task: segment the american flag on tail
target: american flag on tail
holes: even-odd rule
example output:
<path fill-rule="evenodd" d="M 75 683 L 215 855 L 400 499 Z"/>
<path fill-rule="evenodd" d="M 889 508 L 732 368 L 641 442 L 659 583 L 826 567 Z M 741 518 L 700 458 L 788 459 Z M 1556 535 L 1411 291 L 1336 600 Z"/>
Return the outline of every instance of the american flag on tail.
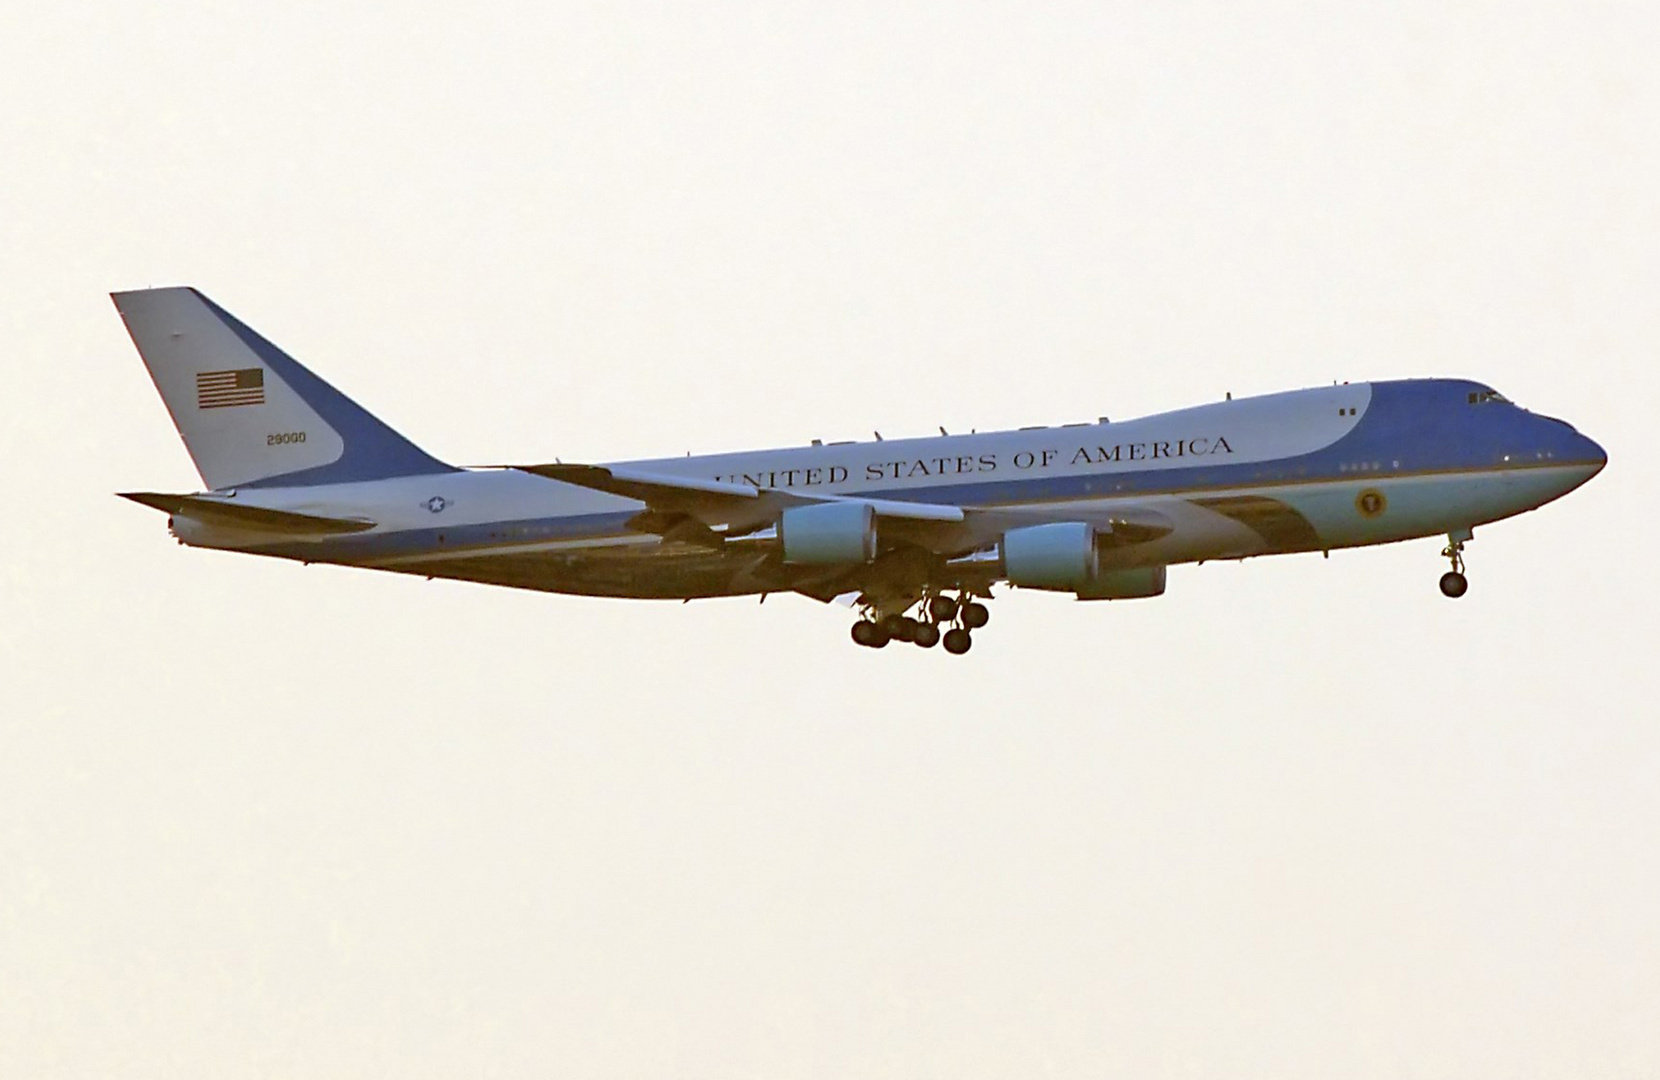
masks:
<path fill-rule="evenodd" d="M 198 408 L 206 409 L 264 404 L 264 369 L 257 368 L 201 372 L 195 375 Z"/>

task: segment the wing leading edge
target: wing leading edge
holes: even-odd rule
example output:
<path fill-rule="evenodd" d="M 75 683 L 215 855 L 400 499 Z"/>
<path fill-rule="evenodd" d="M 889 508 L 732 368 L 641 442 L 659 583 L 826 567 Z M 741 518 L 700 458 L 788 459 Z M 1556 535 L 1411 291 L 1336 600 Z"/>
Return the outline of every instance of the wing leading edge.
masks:
<path fill-rule="evenodd" d="M 643 502 L 647 508 L 628 522 L 631 528 L 672 539 L 719 547 L 724 541 L 774 526 L 782 510 L 800 506 L 847 503 L 868 505 L 885 526 L 884 536 L 905 541 L 945 556 L 963 555 L 990 546 L 1008 529 L 1056 521 L 1085 521 L 1098 527 L 1114 546 L 1127 546 L 1151 541 L 1172 532 L 1173 524 L 1165 514 L 1147 507 L 1121 505 L 1099 511 L 1055 510 L 1020 507 L 969 507 L 819 493 L 665 475 L 599 465 L 557 463 L 514 467 L 523 472 Z"/>

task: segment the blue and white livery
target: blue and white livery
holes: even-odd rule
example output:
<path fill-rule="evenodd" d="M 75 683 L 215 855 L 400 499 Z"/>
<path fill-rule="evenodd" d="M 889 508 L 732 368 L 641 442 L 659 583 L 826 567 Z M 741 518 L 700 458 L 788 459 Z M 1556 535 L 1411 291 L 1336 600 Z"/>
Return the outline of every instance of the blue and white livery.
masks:
<path fill-rule="evenodd" d="M 897 640 L 966 653 L 995 584 L 1059 591 L 1089 600 L 1159 596 L 1172 564 L 1371 545 L 1445 534 L 1451 567 L 1439 584 L 1449 598 L 1467 591 L 1461 554 L 1475 527 L 1536 508 L 1584 484 L 1607 463 L 1603 449 L 1565 422 L 1525 411 L 1483 384 L 1451 378 L 1338 385 L 1213 403 L 1133 420 L 605 464 L 529 464 L 511 468 L 460 469 L 429 456 L 193 288 L 162 288 L 112 294 L 113 299 L 208 489 L 190 494 L 130 493 L 127 498 L 167 512 L 173 535 L 188 545 L 555 592 L 677 599 L 792 591 L 823 600 L 850 597 L 861 612 L 852 637 L 870 648 Z"/>

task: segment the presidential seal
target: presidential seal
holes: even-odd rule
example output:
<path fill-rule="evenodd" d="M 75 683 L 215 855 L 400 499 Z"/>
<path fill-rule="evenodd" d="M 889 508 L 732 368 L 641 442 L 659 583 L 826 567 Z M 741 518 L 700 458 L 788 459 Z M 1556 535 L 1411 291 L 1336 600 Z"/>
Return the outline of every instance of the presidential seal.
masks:
<path fill-rule="evenodd" d="M 1358 511 L 1364 518 L 1371 519 L 1378 517 L 1384 513 L 1387 508 L 1387 498 L 1377 489 L 1368 488 L 1360 492 L 1356 497 L 1355 504 Z"/>

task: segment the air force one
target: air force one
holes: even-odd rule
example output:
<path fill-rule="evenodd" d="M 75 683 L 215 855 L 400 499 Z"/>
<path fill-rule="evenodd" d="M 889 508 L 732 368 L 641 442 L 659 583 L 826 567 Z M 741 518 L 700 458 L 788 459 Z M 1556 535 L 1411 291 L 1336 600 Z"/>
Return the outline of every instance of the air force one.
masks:
<path fill-rule="evenodd" d="M 113 294 L 113 300 L 207 488 L 195 494 L 129 493 L 123 497 L 167 513 L 172 534 L 186 545 L 545 591 L 617 597 L 686 599 L 792 591 L 823 601 L 850 599 L 860 612 L 851 637 L 866 648 L 901 641 L 965 654 L 990 615 L 984 603 L 997 583 L 1105 600 L 1160 596 L 1171 564 L 1364 546 L 1446 534 L 1441 592 L 1456 599 L 1468 590 L 1462 555 L 1475 527 L 1534 509 L 1579 487 L 1606 465 L 1605 451 L 1566 422 L 1520 409 L 1487 385 L 1457 379 L 1420 379 L 1338 385 L 1218 402 L 1131 420 L 923 438 L 821 444 L 754 452 L 598 464 L 536 463 L 508 467 L 456 468 L 428 455 L 193 288 L 159 288 Z"/>

